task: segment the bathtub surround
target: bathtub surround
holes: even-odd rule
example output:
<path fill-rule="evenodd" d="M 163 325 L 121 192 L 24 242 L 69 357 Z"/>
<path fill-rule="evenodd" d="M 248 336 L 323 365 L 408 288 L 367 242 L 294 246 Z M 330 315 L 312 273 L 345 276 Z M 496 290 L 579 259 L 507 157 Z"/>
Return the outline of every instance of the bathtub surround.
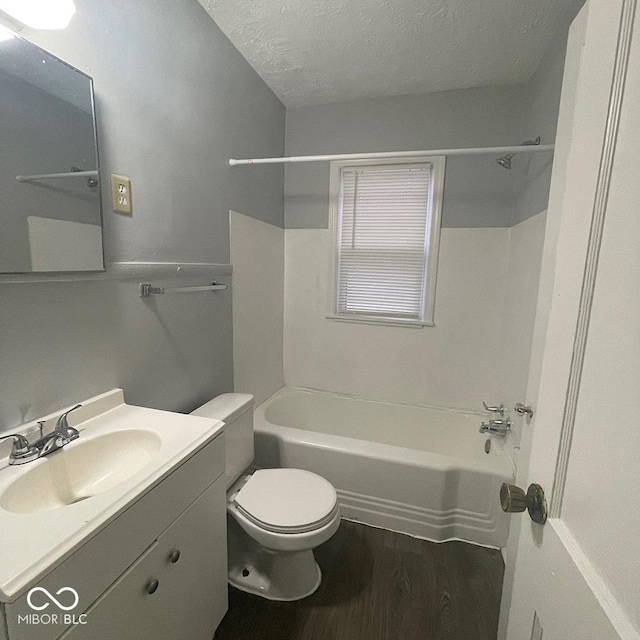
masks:
<path fill-rule="evenodd" d="M 441 234 L 435 309 L 435 326 L 421 329 L 366 325 L 334 321 L 327 318 L 329 293 L 331 235 L 328 229 L 285 229 L 285 263 L 284 376 L 286 384 L 412 404 L 478 410 L 482 401 L 504 403 L 510 407 L 525 397 L 544 230 L 545 213 L 541 213 L 509 228 L 443 228 Z"/>
<path fill-rule="evenodd" d="M 284 229 L 233 211 L 230 214 L 230 241 L 231 263 L 233 267 L 233 330 L 234 388 L 240 391 L 253 394 L 257 406 L 283 386 L 283 334 L 284 280 Z"/>
<path fill-rule="evenodd" d="M 441 233 L 435 313 L 435 327 L 411 328 L 357 324 L 327 319 L 331 245 L 330 231 L 326 229 L 286 229 L 285 234 L 285 324 L 284 364 L 286 384 L 412 404 L 465 408 L 481 408 L 482 399 L 498 398 L 499 386 L 491 373 L 502 361 L 500 325 L 504 296 L 509 237 L 509 228 L 498 227 L 481 229 L 445 228 Z"/>
<path fill-rule="evenodd" d="M 552 158 L 542 154 L 533 157 L 515 156 L 511 171 L 503 169 L 489 156 L 447 158 L 434 326 L 420 330 L 341 323 L 327 319 L 330 249 L 332 240 L 327 229 L 329 163 L 285 165 L 285 303 L 284 378 L 286 384 L 417 404 L 479 409 L 483 400 L 510 406 L 525 399 L 542 247 Z M 545 143 L 554 142 L 568 26 L 561 24 L 555 40 L 530 82 L 522 85 L 482 88 L 287 109 L 286 154 L 291 155 L 511 144 L 540 135 Z M 512 445 L 518 445 L 521 420 L 517 418 Z"/>
<path fill-rule="evenodd" d="M 531 402 L 527 395 L 533 337 L 541 269 L 546 220 L 546 211 L 528 218 L 511 228 L 506 269 L 504 309 L 501 329 L 502 341 L 500 353 L 506 364 L 499 371 L 498 379 L 500 384 L 498 399 L 511 409 L 518 402 Z M 526 421 L 511 410 L 511 418 L 514 422 L 512 443 L 516 446 L 520 444 L 521 430 L 526 427 Z"/>
<path fill-rule="evenodd" d="M 195 1 L 143 0 L 138 2 L 77 0 L 77 11 L 67 30 L 48 32 L 25 29 L 20 33 L 30 40 L 94 77 L 102 176 L 105 181 L 110 173 L 124 174 L 132 180 L 134 211 L 131 217 L 111 213 L 108 189 L 103 189 L 107 278 L 61 280 L 54 276 L 15 283 L 0 278 L 0 431 L 116 386 L 125 388 L 127 402 L 171 410 L 188 410 L 212 396 L 233 388 L 231 294 L 205 293 L 140 299 L 135 280 L 121 280 L 113 263 L 146 262 L 158 264 L 150 281 L 159 285 L 171 282 L 185 286 L 206 282 L 221 264 L 229 271 L 229 209 L 234 209 L 277 226 L 283 226 L 282 167 L 255 168 L 250 172 L 233 172 L 227 164 L 229 156 L 284 154 L 284 107 Z M 214 265 L 189 275 L 188 267 L 175 271 L 187 262 Z"/>

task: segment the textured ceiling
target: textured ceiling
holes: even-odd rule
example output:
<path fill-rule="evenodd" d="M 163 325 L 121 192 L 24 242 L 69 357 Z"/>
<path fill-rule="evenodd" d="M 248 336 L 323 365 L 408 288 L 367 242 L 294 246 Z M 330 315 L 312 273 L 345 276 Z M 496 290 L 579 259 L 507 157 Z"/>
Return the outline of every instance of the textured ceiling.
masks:
<path fill-rule="evenodd" d="M 422 93 L 475 86 L 516 83 L 527 80 L 534 71 L 560 20 L 580 0 L 198 0 L 210 15 L 287 107 L 345 101 L 372 97 Z"/>

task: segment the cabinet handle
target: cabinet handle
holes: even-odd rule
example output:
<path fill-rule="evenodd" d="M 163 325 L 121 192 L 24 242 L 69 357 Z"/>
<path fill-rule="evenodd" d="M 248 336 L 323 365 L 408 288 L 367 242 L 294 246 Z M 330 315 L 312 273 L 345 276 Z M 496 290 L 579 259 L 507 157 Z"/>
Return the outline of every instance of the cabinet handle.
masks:
<path fill-rule="evenodd" d="M 177 563 L 181 555 L 181 554 L 180 550 L 176 549 L 172 551 L 169 557 L 170 562 L 174 564 Z"/>
<path fill-rule="evenodd" d="M 151 595 L 155 593 L 159 586 L 159 581 L 158 579 L 154 579 L 150 581 L 149 581 L 146 587 L 146 592 Z"/>

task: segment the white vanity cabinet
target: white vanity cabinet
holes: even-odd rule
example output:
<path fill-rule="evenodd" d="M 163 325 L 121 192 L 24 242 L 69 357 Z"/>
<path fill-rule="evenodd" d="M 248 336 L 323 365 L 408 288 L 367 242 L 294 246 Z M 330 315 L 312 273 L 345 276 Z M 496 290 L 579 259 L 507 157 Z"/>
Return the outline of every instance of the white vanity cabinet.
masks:
<path fill-rule="evenodd" d="M 28 602 L 28 591 L 4 607 L 9 640 L 211 640 L 227 608 L 226 505 L 224 471 L 224 435 L 222 433 L 184 462 L 43 578 L 36 584 L 54 595 L 62 587 L 71 587 L 78 592 L 79 604 L 71 612 L 71 623 L 55 624 L 28 623 L 24 617 L 36 613 Z M 39 614 L 65 614 L 52 603 Z M 41 607 L 48 599 L 40 593 L 33 597 Z M 61 601 L 70 597 L 68 593 L 60 596 Z"/>
<path fill-rule="evenodd" d="M 116 639 L 149 640 L 212 640 L 215 630 L 227 609 L 226 546 L 220 543 L 224 538 L 226 526 L 224 480 L 217 481 L 171 525 L 132 567 L 127 570 L 87 611 L 86 624 L 78 624 L 69 629 L 61 638 L 72 640 L 110 640 Z M 222 569 L 225 575 L 221 578 Z"/>

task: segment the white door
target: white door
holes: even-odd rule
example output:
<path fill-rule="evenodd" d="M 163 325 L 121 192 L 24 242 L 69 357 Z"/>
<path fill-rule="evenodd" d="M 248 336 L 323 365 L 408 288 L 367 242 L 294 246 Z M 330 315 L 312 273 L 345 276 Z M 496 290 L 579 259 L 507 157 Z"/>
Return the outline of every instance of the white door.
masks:
<path fill-rule="evenodd" d="M 636 0 L 590 0 L 572 25 L 567 56 L 534 341 L 533 376 L 539 381 L 532 393 L 535 412 L 531 426 L 528 482 L 540 484 L 547 495 L 549 518 L 544 525 L 532 523 L 526 513 L 511 515 L 522 520 L 507 632 L 508 640 L 599 640 L 640 638 L 640 255 L 640 11 L 636 12 Z"/>

